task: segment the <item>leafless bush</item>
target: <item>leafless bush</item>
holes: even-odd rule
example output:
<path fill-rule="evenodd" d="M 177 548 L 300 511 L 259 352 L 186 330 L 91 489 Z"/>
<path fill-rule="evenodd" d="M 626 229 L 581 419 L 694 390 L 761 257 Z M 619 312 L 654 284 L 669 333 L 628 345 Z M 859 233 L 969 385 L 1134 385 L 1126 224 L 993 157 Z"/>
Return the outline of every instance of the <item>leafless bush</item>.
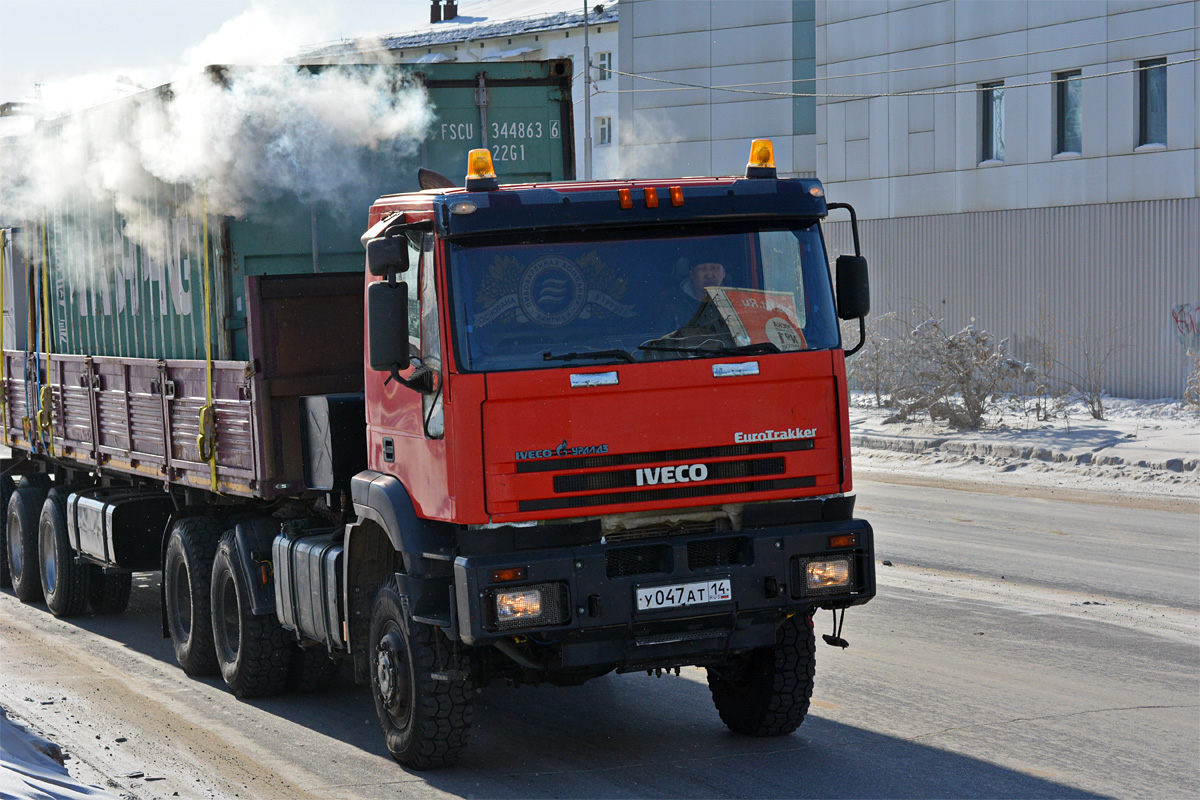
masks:
<path fill-rule="evenodd" d="M 869 319 L 866 328 L 866 340 L 862 349 L 847 361 L 848 378 L 856 388 L 874 395 L 877 408 L 891 405 L 894 390 L 896 365 L 893 350 L 895 345 L 891 330 L 896 326 L 897 316 L 894 311 Z M 843 323 L 843 341 L 850 346 L 858 340 L 859 332 L 857 321 Z"/>
<path fill-rule="evenodd" d="M 894 345 L 891 354 L 895 363 L 894 398 L 900 410 L 892 419 L 898 421 L 917 411 L 926 411 L 934 421 L 943 419 L 956 428 L 977 429 L 982 425 L 986 414 L 996 406 L 997 398 L 1012 388 L 1015 379 L 1029 375 L 1033 367 L 1010 356 L 1007 339 L 997 341 L 992 335 L 971 325 L 953 334 L 947 333 L 940 319 L 926 317 Z"/>
<path fill-rule="evenodd" d="M 1119 328 L 1099 328 L 1090 318 L 1082 333 L 1068 338 L 1067 352 L 1057 360 L 1057 369 L 1068 389 L 1067 393 L 1070 398 L 1082 402 L 1094 419 L 1101 420 L 1105 419 L 1104 396 L 1107 385 L 1107 369 L 1112 358 L 1128 346 L 1129 333 Z"/>
<path fill-rule="evenodd" d="M 1200 408 L 1200 349 L 1189 349 L 1187 354 L 1190 360 L 1190 366 L 1186 381 L 1184 396 L 1185 403 L 1194 407 Z"/>

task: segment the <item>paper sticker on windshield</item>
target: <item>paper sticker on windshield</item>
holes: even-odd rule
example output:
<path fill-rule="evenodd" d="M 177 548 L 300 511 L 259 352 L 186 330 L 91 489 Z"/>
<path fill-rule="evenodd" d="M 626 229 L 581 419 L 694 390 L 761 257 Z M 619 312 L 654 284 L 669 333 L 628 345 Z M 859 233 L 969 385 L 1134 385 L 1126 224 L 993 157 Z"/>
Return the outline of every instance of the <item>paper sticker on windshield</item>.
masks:
<path fill-rule="evenodd" d="M 514 257 L 498 256 L 490 269 L 477 295 L 477 305 L 483 309 L 473 320 L 474 327 L 482 327 L 494 322 L 508 323 L 531 323 L 545 327 L 561 327 L 577 319 L 610 316 L 631 317 L 634 313 L 633 307 L 621 303 L 628 289 L 624 279 L 618 277 L 592 252 L 575 261 L 561 255 L 547 254 L 526 265 Z"/>
<path fill-rule="evenodd" d="M 736 343 L 743 345 L 771 342 L 782 351 L 793 351 L 805 349 L 806 343 L 797 319 L 794 295 L 790 292 L 768 291 L 741 288 L 707 287 L 707 291 L 729 329 Z"/>

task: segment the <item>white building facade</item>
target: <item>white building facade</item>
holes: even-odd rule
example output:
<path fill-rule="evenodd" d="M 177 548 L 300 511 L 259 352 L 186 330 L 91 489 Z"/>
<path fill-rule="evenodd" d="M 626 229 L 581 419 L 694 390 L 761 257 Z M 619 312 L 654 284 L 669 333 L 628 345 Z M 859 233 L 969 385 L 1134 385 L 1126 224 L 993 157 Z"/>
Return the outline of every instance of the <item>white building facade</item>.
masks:
<path fill-rule="evenodd" d="M 817 167 L 831 199 L 853 203 L 862 219 L 863 247 L 871 261 L 875 312 L 930 312 L 954 329 L 970 323 L 1012 340 L 1018 358 L 1051 348 L 1060 353 L 1066 373 L 1103 369 L 1108 392 L 1133 397 L 1182 396 L 1188 366 L 1187 351 L 1200 346 L 1200 199 L 1200 59 L 1200 3 L 1193 0 L 1045 0 L 860 2 L 818 2 L 816 11 L 817 97 Z M 831 225 L 831 251 L 850 249 L 847 225 Z"/>

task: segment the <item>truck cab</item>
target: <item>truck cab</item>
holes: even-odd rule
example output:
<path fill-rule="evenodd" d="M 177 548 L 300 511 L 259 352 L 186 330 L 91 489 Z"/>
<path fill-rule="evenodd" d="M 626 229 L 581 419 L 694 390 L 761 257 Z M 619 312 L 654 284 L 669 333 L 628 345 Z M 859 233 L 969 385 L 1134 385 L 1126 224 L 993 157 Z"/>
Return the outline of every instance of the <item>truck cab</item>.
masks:
<path fill-rule="evenodd" d="M 347 642 L 360 676 L 371 680 L 383 730 L 393 756 L 412 767 L 452 762 L 466 740 L 466 725 L 446 724 L 477 687 L 494 680 L 575 684 L 609 672 L 705 667 L 720 717 L 735 731 L 757 736 L 790 733 L 804 720 L 813 686 L 813 613 L 867 603 L 875 594 L 872 529 L 853 514 L 845 357 L 838 319 L 862 319 L 868 307 L 864 260 L 839 258 L 836 294 L 819 225 L 830 209 L 819 181 L 776 178 L 769 142 L 755 142 L 746 177 L 498 185 L 486 151 L 473 151 L 465 189 L 445 186 L 381 198 L 372 206 L 367 234 L 365 386 L 367 469 L 349 479 L 354 516 L 346 534 Z M 370 606 L 349 594 L 374 569 L 384 581 Z"/>

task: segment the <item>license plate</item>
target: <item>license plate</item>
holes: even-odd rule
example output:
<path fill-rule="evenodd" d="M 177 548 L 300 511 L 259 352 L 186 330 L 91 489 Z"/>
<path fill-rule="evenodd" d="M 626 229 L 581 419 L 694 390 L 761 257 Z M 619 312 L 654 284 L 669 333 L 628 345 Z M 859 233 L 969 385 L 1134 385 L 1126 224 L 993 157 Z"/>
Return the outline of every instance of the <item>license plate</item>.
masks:
<path fill-rule="evenodd" d="M 636 607 L 638 611 L 654 610 L 666 608 L 680 607 L 728 601 L 732 599 L 730 580 L 727 578 L 693 583 L 648 587 L 639 587 L 635 589 Z"/>

